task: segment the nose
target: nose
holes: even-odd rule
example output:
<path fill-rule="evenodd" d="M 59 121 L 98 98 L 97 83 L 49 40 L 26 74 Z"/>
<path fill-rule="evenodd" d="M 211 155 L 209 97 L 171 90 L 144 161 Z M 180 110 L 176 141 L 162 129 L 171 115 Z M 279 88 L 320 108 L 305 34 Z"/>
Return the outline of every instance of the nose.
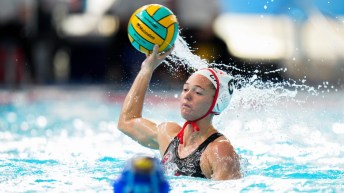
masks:
<path fill-rule="evenodd" d="M 189 101 L 192 99 L 191 90 L 187 90 L 189 91 L 184 91 L 184 95 L 183 98 Z"/>

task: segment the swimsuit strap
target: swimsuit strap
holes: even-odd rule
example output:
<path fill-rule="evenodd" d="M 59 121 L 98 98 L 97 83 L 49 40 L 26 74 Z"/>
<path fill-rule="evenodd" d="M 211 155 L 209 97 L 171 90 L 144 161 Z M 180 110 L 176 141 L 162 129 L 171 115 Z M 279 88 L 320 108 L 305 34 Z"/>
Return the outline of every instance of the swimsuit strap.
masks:
<path fill-rule="evenodd" d="M 217 132 L 215 133 L 214 133 L 210 136 L 201 144 L 199 146 L 197 149 L 197 151 L 203 151 L 208 145 L 209 144 L 219 137 L 223 136 L 223 134 Z"/>

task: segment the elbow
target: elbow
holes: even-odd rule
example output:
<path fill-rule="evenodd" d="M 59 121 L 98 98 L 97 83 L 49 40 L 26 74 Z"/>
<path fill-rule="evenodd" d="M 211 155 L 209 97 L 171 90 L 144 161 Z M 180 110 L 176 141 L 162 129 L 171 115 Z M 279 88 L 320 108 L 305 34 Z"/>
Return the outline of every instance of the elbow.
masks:
<path fill-rule="evenodd" d="M 126 134 L 128 134 L 128 133 L 132 132 L 133 124 L 133 118 L 128 118 L 128 116 L 121 115 L 118 121 L 117 125 L 117 129 Z"/>
<path fill-rule="evenodd" d="M 117 129 L 122 132 L 125 133 L 127 132 L 127 124 L 123 123 L 124 122 L 119 122 L 117 125 Z"/>
<path fill-rule="evenodd" d="M 125 132 L 126 124 L 127 126 L 125 118 L 122 116 L 120 116 L 120 117 L 117 124 L 117 129 L 123 132 L 124 130 Z"/>

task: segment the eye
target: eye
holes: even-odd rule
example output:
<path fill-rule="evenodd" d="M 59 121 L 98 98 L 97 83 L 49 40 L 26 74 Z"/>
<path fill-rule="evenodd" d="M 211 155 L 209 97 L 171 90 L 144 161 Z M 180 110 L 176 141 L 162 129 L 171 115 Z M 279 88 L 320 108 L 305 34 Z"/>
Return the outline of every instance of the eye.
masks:
<path fill-rule="evenodd" d="M 204 91 L 201 89 L 196 89 L 195 92 L 197 95 L 204 95 Z"/>

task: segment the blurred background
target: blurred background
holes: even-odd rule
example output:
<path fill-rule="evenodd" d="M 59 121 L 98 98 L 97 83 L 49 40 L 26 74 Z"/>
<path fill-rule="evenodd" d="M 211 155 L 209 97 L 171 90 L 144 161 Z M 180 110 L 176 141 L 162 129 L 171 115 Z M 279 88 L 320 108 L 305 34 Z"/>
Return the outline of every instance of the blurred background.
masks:
<path fill-rule="evenodd" d="M 0 0 L 0 87 L 18 88 L 29 85 L 103 84 L 126 85 L 131 83 L 138 70 L 145 56 L 134 49 L 127 38 L 127 24 L 132 13 L 141 6 L 152 3 L 157 3 L 167 6 L 176 14 L 180 24 L 181 35 L 188 43 L 193 52 L 209 62 L 231 66 L 231 73 L 246 76 L 256 74 L 264 80 L 280 81 L 289 79 L 306 80 L 308 84 L 316 85 L 329 82 L 339 88 L 344 88 L 344 2 L 340 0 L 245 0 L 162 0 L 158 1 L 146 0 Z M 159 67 L 153 81 L 158 81 L 171 86 L 185 80 L 187 74 L 186 70 L 180 69 L 178 77 L 168 75 L 168 69 Z"/>

